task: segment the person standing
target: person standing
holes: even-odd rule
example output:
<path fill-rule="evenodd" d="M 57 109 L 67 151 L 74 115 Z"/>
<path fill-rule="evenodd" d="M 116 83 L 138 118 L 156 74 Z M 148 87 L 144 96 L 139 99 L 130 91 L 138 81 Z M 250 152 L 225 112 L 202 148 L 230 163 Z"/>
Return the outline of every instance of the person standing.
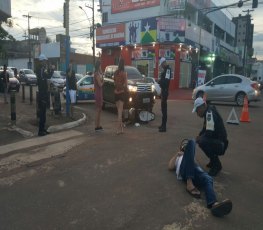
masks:
<path fill-rule="evenodd" d="M 7 71 L 7 66 L 6 63 L 3 67 L 3 72 L 1 74 L 0 78 L 2 79 L 2 83 L 4 92 L 4 103 L 8 104 L 7 97 L 9 85 L 9 73 Z"/>
<path fill-rule="evenodd" d="M 199 134 L 196 138 L 196 142 L 200 145 L 199 146 L 210 160 L 210 162 L 206 165 L 210 169 L 208 173 L 211 176 L 215 176 L 222 170 L 222 165 L 219 159 L 219 155 L 223 155 L 228 147 L 228 143 L 227 134 L 222 118 L 218 112 L 215 106 L 211 106 L 206 104 L 202 97 L 198 97 L 194 103 L 194 107 L 192 112 L 194 113 L 196 112 L 199 117 L 204 119 L 203 127 Z"/>
<path fill-rule="evenodd" d="M 74 111 L 74 106 L 76 103 L 76 98 L 77 84 L 77 80 L 75 75 L 75 71 L 74 71 L 72 62 L 71 62 L 67 71 L 67 78 L 69 90 L 70 100 L 70 115 L 71 119 L 73 119 Z"/>
<path fill-rule="evenodd" d="M 96 108 L 95 125 L 95 131 L 102 131 L 103 129 L 100 123 L 101 111 L 102 111 L 103 99 L 103 89 L 102 91 L 103 83 L 103 78 L 101 68 L 101 62 L 99 61 L 97 61 L 95 65 L 94 79 L 95 93 L 95 104 Z"/>
<path fill-rule="evenodd" d="M 125 72 L 124 67 L 124 59 L 121 58 L 119 61 L 118 69 L 115 71 L 114 76 L 114 87 L 115 100 L 118 112 L 117 127 L 117 134 L 119 134 L 123 133 L 123 128 L 124 126 L 122 120 L 122 116 L 124 103 L 126 98 L 127 82 L 127 72 Z"/>
<path fill-rule="evenodd" d="M 169 93 L 169 87 L 171 76 L 171 69 L 167 63 L 165 58 L 163 56 L 160 60 L 159 65 L 163 70 L 160 76 L 159 84 L 161 88 L 161 104 L 162 118 L 162 122 L 160 127 L 159 128 L 159 132 L 166 132 L 167 114 L 167 101 Z"/>
<path fill-rule="evenodd" d="M 38 94 L 38 98 L 39 118 L 39 127 L 38 136 L 44 136 L 50 133 L 45 129 L 46 117 L 46 111 L 48 100 L 49 95 L 48 92 L 48 79 L 50 79 L 51 78 L 54 71 L 54 66 L 50 69 L 47 68 L 47 60 L 48 60 L 44 54 L 40 54 L 39 58 L 40 64 L 41 65 L 37 72 Z"/>

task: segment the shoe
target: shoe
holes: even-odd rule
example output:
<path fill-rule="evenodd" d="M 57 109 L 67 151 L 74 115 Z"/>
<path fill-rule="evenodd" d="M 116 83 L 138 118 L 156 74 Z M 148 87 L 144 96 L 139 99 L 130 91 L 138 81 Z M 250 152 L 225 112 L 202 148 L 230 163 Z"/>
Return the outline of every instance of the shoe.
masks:
<path fill-rule="evenodd" d="M 201 198 L 201 194 L 199 190 L 198 189 L 194 187 L 194 188 L 190 190 L 186 189 L 187 192 L 193 197 L 197 199 L 200 199 Z"/>
<path fill-rule="evenodd" d="M 47 135 L 47 133 L 43 131 L 44 132 L 38 132 L 38 136 L 43 136 Z"/>
<path fill-rule="evenodd" d="M 162 125 L 157 128 L 159 129 L 163 128 L 163 125 Z"/>
<path fill-rule="evenodd" d="M 43 131 L 47 134 L 46 135 L 50 134 L 51 133 L 46 130 Z"/>
<path fill-rule="evenodd" d="M 103 131 L 103 129 L 100 125 L 100 127 L 96 127 L 95 130 L 96 131 Z"/>
<path fill-rule="evenodd" d="M 222 167 L 220 164 L 219 166 L 213 167 L 210 169 L 208 173 L 209 175 L 214 177 L 221 171 Z"/>
<path fill-rule="evenodd" d="M 212 206 L 211 211 L 214 216 L 218 217 L 222 217 L 230 213 L 232 209 L 232 201 L 228 199 L 225 200 L 221 202 L 217 202 Z"/>
<path fill-rule="evenodd" d="M 159 132 L 166 132 L 166 128 L 162 127 L 163 128 L 159 128 Z"/>
<path fill-rule="evenodd" d="M 208 168 L 212 168 L 212 162 L 211 161 L 205 166 Z"/>

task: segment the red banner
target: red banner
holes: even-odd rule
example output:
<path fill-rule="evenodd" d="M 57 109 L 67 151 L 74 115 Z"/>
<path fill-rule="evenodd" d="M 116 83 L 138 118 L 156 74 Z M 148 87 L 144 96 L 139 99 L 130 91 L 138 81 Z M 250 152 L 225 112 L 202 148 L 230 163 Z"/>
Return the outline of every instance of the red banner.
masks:
<path fill-rule="evenodd" d="M 130 11 L 138 9 L 141 9 L 149 7 L 158 6 L 160 5 L 160 0 L 112 0 L 112 4 L 111 8 L 112 14 L 117 13 L 123 12 L 126 11 Z"/>
<path fill-rule="evenodd" d="M 98 44 L 120 42 L 125 41 L 125 24 L 115 24 L 117 25 L 112 25 L 108 26 L 100 27 L 96 29 L 96 43 Z"/>

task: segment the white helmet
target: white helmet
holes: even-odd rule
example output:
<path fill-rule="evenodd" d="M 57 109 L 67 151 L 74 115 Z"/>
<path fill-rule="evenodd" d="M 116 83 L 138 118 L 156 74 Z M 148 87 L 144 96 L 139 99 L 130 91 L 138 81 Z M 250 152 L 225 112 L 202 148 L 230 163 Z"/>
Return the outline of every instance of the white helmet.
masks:
<path fill-rule="evenodd" d="M 40 54 L 39 57 L 40 62 L 41 61 L 46 60 L 48 60 L 46 56 L 44 54 Z"/>

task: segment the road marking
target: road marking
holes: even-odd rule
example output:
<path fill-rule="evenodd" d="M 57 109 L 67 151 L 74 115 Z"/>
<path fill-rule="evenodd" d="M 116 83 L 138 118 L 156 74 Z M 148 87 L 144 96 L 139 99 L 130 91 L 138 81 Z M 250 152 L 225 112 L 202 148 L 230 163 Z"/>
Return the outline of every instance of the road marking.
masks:
<path fill-rule="evenodd" d="M 0 156 L 11 152 L 23 149 L 40 145 L 44 145 L 49 143 L 54 142 L 60 141 L 68 138 L 75 137 L 82 135 L 83 135 L 83 133 L 78 131 L 72 130 L 68 130 L 70 131 L 67 131 L 51 134 L 41 137 L 37 137 L 18 142 L 0 146 Z"/>

